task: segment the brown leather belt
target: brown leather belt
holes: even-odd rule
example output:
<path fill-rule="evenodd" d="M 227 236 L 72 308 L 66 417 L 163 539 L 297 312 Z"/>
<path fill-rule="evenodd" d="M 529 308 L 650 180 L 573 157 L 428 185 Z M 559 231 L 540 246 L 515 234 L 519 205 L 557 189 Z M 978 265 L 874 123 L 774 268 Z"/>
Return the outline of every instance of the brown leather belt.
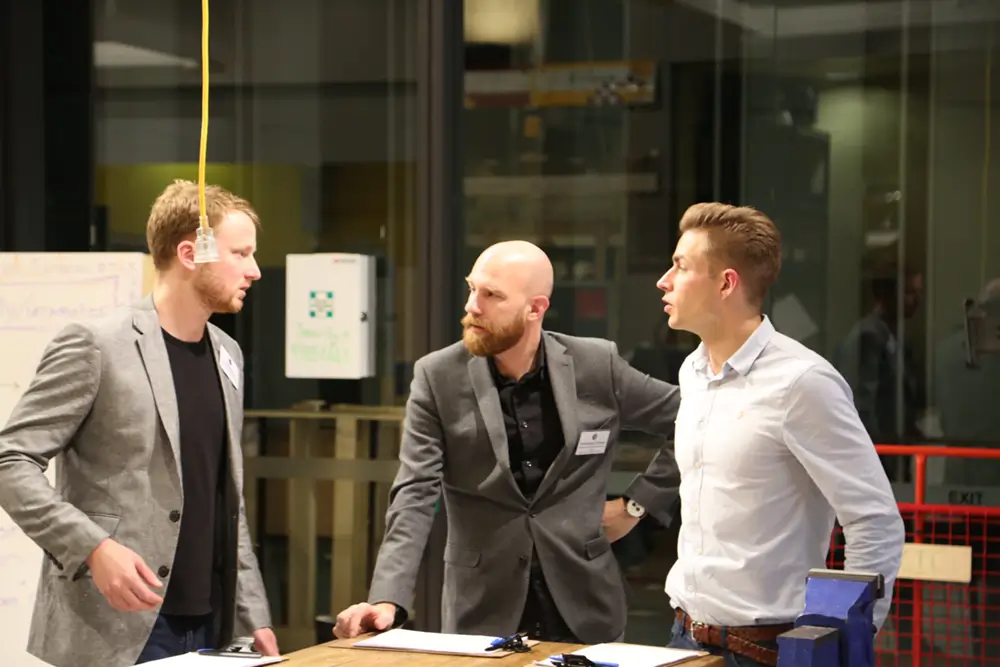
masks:
<path fill-rule="evenodd" d="M 774 643 L 779 635 L 794 628 L 793 624 L 720 627 L 694 621 L 681 609 L 676 609 L 675 614 L 677 619 L 692 638 L 698 643 L 723 649 L 748 658 L 770 667 L 776 667 L 778 654 L 775 649 L 764 647 L 759 643 Z"/>

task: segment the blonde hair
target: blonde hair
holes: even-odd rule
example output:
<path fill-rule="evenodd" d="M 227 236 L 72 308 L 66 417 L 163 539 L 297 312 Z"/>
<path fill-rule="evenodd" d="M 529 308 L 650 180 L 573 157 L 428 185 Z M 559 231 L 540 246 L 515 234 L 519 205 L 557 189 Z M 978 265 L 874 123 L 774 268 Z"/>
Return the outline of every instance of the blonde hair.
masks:
<path fill-rule="evenodd" d="M 157 271 L 168 267 L 176 255 L 178 245 L 185 240 L 193 240 L 200 223 L 198 184 L 192 181 L 178 179 L 166 187 L 154 202 L 147 223 L 147 244 Z M 247 215 L 259 230 L 260 226 L 259 217 L 248 201 L 219 186 L 206 184 L 205 191 L 206 211 L 209 225 L 215 228 L 230 212 L 241 212 Z"/>
<path fill-rule="evenodd" d="M 758 306 L 763 303 L 764 297 L 777 278 L 781 268 L 781 239 L 779 231 L 773 221 L 763 213 L 751 207 L 737 206 L 714 202 L 693 204 L 684 214 L 680 222 L 681 233 L 693 230 L 704 230 L 708 237 L 710 258 L 736 270 L 744 284 L 748 300 Z"/>

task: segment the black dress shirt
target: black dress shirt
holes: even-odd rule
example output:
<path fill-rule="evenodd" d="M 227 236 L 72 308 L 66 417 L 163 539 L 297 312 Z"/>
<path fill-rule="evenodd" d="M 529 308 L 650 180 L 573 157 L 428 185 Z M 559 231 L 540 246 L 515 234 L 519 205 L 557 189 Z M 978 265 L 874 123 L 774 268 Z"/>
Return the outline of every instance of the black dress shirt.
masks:
<path fill-rule="evenodd" d="M 491 357 L 490 366 L 503 414 L 510 458 L 510 468 L 520 490 L 527 499 L 532 499 L 547 471 L 565 445 L 563 431 L 551 387 L 545 361 L 544 344 L 540 344 L 534 368 L 517 381 L 503 376 Z M 566 625 L 548 589 L 537 554 L 533 552 L 529 576 L 529 590 L 519 629 L 534 639 L 578 643 Z"/>

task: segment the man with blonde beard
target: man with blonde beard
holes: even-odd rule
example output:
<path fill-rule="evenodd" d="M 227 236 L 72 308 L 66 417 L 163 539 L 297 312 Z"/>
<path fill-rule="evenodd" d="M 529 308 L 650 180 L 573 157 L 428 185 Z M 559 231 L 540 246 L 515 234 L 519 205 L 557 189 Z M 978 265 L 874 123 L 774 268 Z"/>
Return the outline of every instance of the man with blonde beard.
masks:
<path fill-rule="evenodd" d="M 415 580 L 431 527 L 436 502 L 442 494 L 448 522 L 442 610 L 444 632 L 501 636 L 522 632 L 535 639 L 595 643 L 621 638 L 626 622 L 625 590 L 610 543 L 628 532 L 647 511 L 666 525 L 677 496 L 678 477 L 672 453 L 665 447 L 630 487 L 625 500 L 605 502 L 608 477 L 620 430 L 639 430 L 667 438 L 672 435 L 679 399 L 677 388 L 637 372 L 620 357 L 613 342 L 547 332 L 542 327 L 554 280 L 549 257 L 531 243 L 511 240 L 484 250 L 467 278 L 469 292 L 462 341 L 424 357 L 415 364 L 400 454 L 400 468 L 391 490 L 387 524 L 367 602 L 354 605 L 339 614 L 334 632 L 342 638 L 401 625 L 413 604 Z"/>
<path fill-rule="evenodd" d="M 254 258 L 258 217 L 248 202 L 219 187 L 206 187 L 207 217 L 217 243 L 218 261 L 197 265 L 194 243 L 199 222 L 198 186 L 180 180 L 168 186 L 153 205 L 147 225 L 147 239 L 156 270 L 153 295 L 98 320 L 68 324 L 46 348 L 34 378 L 0 434 L 0 506 L 45 553 L 28 646 L 29 653 L 57 667 L 123 667 L 228 643 L 238 634 L 252 633 L 256 649 L 272 656 L 278 653 L 263 584 L 246 525 L 242 488 L 243 358 L 237 343 L 208 321 L 213 313 L 239 313 L 247 290 L 261 275 Z M 58 454 L 57 482 L 54 489 L 43 472 Z"/>

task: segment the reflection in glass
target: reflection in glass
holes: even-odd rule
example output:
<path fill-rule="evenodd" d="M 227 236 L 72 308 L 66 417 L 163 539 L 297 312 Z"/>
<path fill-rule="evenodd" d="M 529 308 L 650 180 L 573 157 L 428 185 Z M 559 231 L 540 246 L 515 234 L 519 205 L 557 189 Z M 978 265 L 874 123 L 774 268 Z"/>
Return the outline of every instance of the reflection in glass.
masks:
<path fill-rule="evenodd" d="M 664 330 L 654 283 L 670 262 L 680 212 L 693 202 L 716 199 L 761 207 L 779 224 L 784 240 L 783 272 L 769 299 L 768 313 L 778 328 L 834 362 L 850 385 L 860 414 L 874 441 L 881 443 L 936 442 L 994 447 L 1000 440 L 994 397 L 1000 381 L 1000 356 L 985 355 L 976 369 L 967 367 L 963 304 L 970 298 L 992 309 L 1000 266 L 1000 233 L 990 206 L 1000 183 L 992 160 L 997 80 L 992 54 L 1000 6 L 910 2 L 818 5 L 813 2 L 660 3 L 653 0 L 579 0 L 505 4 L 517 37 L 490 35 L 469 27 L 469 18 L 487 16 L 489 3 L 466 0 L 464 267 L 489 243 L 506 238 L 528 238 L 550 251 L 559 274 L 549 327 L 570 333 L 611 338 L 633 365 L 669 379 L 693 345 Z M 656 531 L 619 553 L 633 591 L 629 638 L 665 642 L 662 583 L 672 555 Z M 931 463 L 928 493 L 942 498 L 972 487 L 985 504 L 1000 505 L 1000 476 L 991 462 Z M 632 437 L 624 442 L 617 466 L 625 480 L 648 459 L 651 443 Z M 912 467 L 904 456 L 883 458 L 902 500 L 913 495 Z M 887 647 L 910 650 L 903 620 L 883 635 Z"/>

